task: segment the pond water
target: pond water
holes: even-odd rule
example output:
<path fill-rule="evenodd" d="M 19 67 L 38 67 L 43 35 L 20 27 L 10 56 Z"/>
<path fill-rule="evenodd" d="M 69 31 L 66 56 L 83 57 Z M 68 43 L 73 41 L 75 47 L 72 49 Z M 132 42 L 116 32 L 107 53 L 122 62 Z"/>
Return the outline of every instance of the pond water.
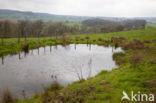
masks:
<path fill-rule="evenodd" d="M 55 81 L 57 81 L 60 85 L 65 86 L 75 81 L 77 81 L 82 78 L 88 78 L 97 75 L 100 71 L 104 70 L 108 70 L 109 71 L 118 66 L 115 63 L 112 58 L 113 53 L 122 51 L 121 48 L 105 47 L 96 45 L 74 44 L 70 44 L 72 45 L 62 46 L 61 45 L 55 46 L 50 46 L 39 48 L 40 49 L 30 50 L 27 54 L 23 52 L 20 53 L 15 55 L 11 55 L 1 58 L 0 59 L 0 95 L 2 95 L 2 91 L 4 88 L 8 88 L 12 93 L 15 96 L 22 99 L 23 97 L 23 91 L 27 98 L 31 96 L 35 93 L 40 93 L 43 91 L 43 87 L 47 87 Z"/>

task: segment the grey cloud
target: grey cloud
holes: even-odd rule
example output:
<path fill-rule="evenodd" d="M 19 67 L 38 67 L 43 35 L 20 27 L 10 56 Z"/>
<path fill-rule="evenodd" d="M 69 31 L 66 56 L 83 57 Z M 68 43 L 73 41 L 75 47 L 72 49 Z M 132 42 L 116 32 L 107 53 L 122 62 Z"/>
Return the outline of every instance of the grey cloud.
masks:
<path fill-rule="evenodd" d="M 56 14 L 71 15 L 94 16 L 113 16 L 122 17 L 137 17 L 146 16 L 144 17 L 156 16 L 156 0 L 0 0 L 0 9 L 11 9 L 28 11 L 41 12 Z"/>

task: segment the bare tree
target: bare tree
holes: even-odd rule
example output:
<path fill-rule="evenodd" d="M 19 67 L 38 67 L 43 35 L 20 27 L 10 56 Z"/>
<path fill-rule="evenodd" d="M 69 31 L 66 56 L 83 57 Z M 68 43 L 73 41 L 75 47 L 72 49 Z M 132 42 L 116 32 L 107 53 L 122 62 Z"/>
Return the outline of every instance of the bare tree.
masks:
<path fill-rule="evenodd" d="M 25 37 L 25 43 L 26 41 L 26 27 L 27 21 L 21 20 L 19 20 L 18 23 L 18 43 L 20 43 L 20 39 L 22 37 L 20 36 Z"/>
<path fill-rule="evenodd" d="M 43 21 L 42 20 L 39 20 L 35 21 L 33 25 L 34 31 L 38 38 L 39 41 L 39 37 L 40 38 L 43 27 Z"/>
<path fill-rule="evenodd" d="M 1 20 L 0 25 L 0 31 L 1 43 L 3 46 L 3 41 L 4 43 L 3 38 L 3 22 Z"/>
<path fill-rule="evenodd" d="M 4 45 L 4 38 L 8 36 L 11 31 L 10 24 L 11 24 L 9 20 L 6 20 L 0 23 L 1 25 L 0 24 L 1 33 L 2 37 L 1 35 L 1 44 Z"/>

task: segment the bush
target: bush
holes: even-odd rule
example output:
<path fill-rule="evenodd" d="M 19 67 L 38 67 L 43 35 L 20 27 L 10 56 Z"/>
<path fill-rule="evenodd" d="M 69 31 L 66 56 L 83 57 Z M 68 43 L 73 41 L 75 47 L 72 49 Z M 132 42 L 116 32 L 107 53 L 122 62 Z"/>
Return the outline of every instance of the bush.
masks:
<path fill-rule="evenodd" d="M 111 42 L 116 43 L 123 43 L 126 39 L 127 38 L 121 37 L 112 37 L 111 40 Z"/>
<path fill-rule="evenodd" d="M 88 40 L 91 38 L 87 36 L 86 35 L 85 39 Z"/>
<path fill-rule="evenodd" d="M 102 38 L 98 38 L 98 41 L 103 41 L 103 39 Z"/>
<path fill-rule="evenodd" d="M 75 37 L 75 40 L 78 41 L 82 38 L 79 37 Z"/>
<path fill-rule="evenodd" d="M 26 42 L 26 44 L 25 42 L 22 48 L 23 51 L 27 53 L 29 52 L 29 43 Z"/>
<path fill-rule="evenodd" d="M 63 35 L 62 38 L 62 42 L 65 43 L 69 42 L 70 40 L 70 36 L 68 35 Z"/>

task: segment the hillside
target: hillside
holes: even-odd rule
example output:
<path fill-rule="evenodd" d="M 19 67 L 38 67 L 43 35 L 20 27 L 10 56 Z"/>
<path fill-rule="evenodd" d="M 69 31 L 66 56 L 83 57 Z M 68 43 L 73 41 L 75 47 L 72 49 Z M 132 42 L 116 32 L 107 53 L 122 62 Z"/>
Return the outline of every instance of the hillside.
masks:
<path fill-rule="evenodd" d="M 94 17 L 84 16 L 80 16 L 64 15 L 59 15 L 44 13 L 39 13 L 28 11 L 22 11 L 14 10 L 0 9 L 0 19 L 18 20 L 33 20 L 31 21 L 41 19 L 44 21 L 63 22 L 74 22 L 79 23 L 84 20 L 94 18 L 100 18 L 106 20 L 112 20 L 117 21 L 131 19 L 142 19 L 147 21 L 148 22 L 156 23 L 156 17 L 135 17 L 131 18 L 121 17 L 100 17 L 98 16 Z"/>
<path fill-rule="evenodd" d="M 2 19 L 17 20 L 33 20 L 31 21 L 41 19 L 44 21 L 52 21 L 57 22 L 55 21 L 68 22 L 66 21 L 73 22 L 79 22 L 86 19 L 90 18 L 91 17 L 77 16 L 73 16 L 61 15 L 57 15 L 45 13 L 37 13 L 28 11 L 24 11 L 23 13 L 23 11 L 9 10 L 4 9 L 0 9 L 0 18 Z"/>

